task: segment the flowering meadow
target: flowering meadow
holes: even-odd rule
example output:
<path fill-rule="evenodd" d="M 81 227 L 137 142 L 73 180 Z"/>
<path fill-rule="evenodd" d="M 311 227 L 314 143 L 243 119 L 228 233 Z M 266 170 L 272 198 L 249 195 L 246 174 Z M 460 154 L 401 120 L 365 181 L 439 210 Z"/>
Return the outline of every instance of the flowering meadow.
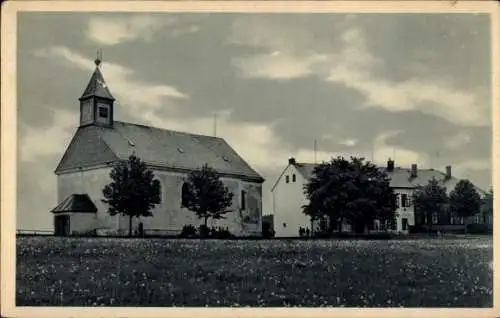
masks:
<path fill-rule="evenodd" d="M 283 306 L 386 307 L 492 307 L 492 263 L 493 253 L 491 237 L 465 237 L 454 239 L 415 239 L 379 241 L 345 240 L 212 240 L 29 237 L 17 237 L 17 306 L 236 306 L 279 307 Z"/>

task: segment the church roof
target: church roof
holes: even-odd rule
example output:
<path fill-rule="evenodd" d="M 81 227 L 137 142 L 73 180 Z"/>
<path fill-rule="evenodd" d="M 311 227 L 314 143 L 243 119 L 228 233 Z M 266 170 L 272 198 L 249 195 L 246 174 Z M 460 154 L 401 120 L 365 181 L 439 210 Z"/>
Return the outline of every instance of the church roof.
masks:
<path fill-rule="evenodd" d="M 79 127 L 54 173 L 58 174 L 81 168 L 93 167 L 114 162 L 118 160 L 126 160 L 133 153 L 152 167 L 163 168 L 184 171 L 188 171 L 199 168 L 205 163 L 223 175 L 243 178 L 258 182 L 264 182 L 263 178 L 245 162 L 229 144 L 222 138 L 175 131 L 117 121 L 114 121 L 112 129 L 93 125 L 84 127 Z"/>
<path fill-rule="evenodd" d="M 55 213 L 72 212 L 89 213 L 96 213 L 97 209 L 93 202 L 87 194 L 72 194 L 60 203 L 50 212 Z"/>
<path fill-rule="evenodd" d="M 110 91 L 104 80 L 104 78 L 100 70 L 98 63 L 96 61 L 96 67 L 85 90 L 80 99 L 82 99 L 93 96 L 104 98 L 112 100 L 115 100 Z"/>

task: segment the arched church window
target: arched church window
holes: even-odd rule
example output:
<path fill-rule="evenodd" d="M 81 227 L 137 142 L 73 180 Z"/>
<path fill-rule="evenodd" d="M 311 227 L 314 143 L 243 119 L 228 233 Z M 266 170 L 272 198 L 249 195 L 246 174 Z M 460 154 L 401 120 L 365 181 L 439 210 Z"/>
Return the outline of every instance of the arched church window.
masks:
<path fill-rule="evenodd" d="M 247 191 L 243 190 L 241 192 L 241 210 L 246 210 L 246 192 Z"/>
<path fill-rule="evenodd" d="M 188 201 L 188 195 L 189 187 L 188 185 L 185 181 L 182 186 L 181 193 L 181 206 L 184 207 L 187 205 Z"/>
<path fill-rule="evenodd" d="M 158 204 L 160 204 L 162 200 L 162 189 L 163 191 L 160 181 L 158 179 L 154 179 L 156 180 L 153 180 L 153 186 L 156 190 L 157 189 L 158 196 L 153 201 L 153 203 Z"/>

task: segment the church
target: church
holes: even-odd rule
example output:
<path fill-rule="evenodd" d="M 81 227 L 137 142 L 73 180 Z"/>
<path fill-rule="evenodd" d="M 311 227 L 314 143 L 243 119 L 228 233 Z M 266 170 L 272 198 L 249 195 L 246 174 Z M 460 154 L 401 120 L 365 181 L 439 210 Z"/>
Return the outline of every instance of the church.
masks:
<path fill-rule="evenodd" d="M 103 199 L 102 189 L 111 182 L 109 175 L 114 164 L 121 160 L 127 160 L 130 155 L 134 154 L 146 163 L 153 172 L 160 185 L 161 191 L 161 202 L 152 210 L 153 216 L 134 218 L 132 225 L 134 233 L 140 225 L 146 235 L 178 235 L 186 224 L 197 226 L 203 222 L 192 212 L 181 206 L 182 190 L 188 173 L 207 164 L 218 172 L 222 181 L 233 194 L 233 202 L 224 220 L 209 220 L 209 226 L 227 227 L 232 234 L 239 236 L 261 236 L 262 198 L 262 184 L 264 180 L 223 138 L 174 131 L 114 120 L 115 112 L 114 104 L 115 100 L 104 80 L 101 70 L 101 61 L 98 57 L 95 61 L 95 69 L 85 90 L 79 99 L 80 121 L 75 133 L 55 170 L 57 178 L 57 206 L 50 211 L 53 215 L 55 235 L 64 236 L 96 233 L 103 236 L 112 235 L 127 235 L 129 228 L 128 217 L 119 215 L 111 216 Z"/>

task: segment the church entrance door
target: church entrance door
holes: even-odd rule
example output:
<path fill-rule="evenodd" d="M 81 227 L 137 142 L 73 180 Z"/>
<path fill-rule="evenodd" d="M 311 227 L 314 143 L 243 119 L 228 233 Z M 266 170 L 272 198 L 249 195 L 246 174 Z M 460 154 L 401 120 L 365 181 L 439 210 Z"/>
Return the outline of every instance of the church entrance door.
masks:
<path fill-rule="evenodd" d="M 59 215 L 54 217 L 55 233 L 56 236 L 69 236 L 70 234 L 70 217 L 67 215 Z"/>

